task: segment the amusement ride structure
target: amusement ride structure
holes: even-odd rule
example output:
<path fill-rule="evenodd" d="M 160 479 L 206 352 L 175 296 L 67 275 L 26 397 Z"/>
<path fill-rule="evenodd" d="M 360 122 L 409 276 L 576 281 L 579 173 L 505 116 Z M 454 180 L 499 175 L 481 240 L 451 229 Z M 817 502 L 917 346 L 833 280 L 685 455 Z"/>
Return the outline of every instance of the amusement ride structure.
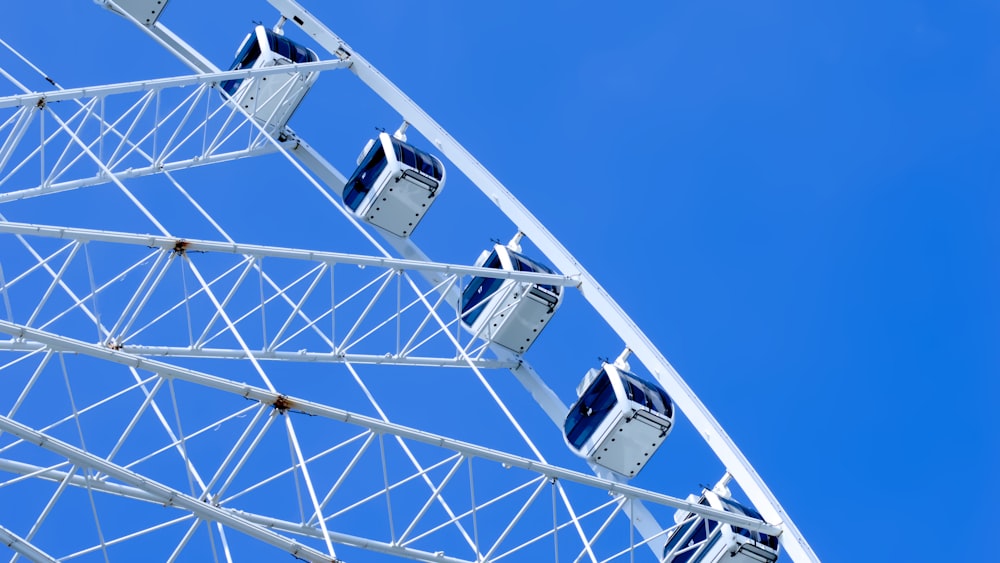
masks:
<path fill-rule="evenodd" d="M 124 18 L 147 36 L 145 41 L 191 69 L 180 76 L 63 89 L 15 45 L 3 42 L 0 144 L 0 537 L 12 561 L 116 560 L 269 561 L 289 556 L 308 561 L 412 560 L 457 563 L 505 561 L 815 562 L 818 558 L 765 483 L 692 389 L 616 302 L 529 210 L 449 133 L 323 22 L 293 0 L 268 0 L 275 11 L 250 16 L 276 22 L 253 25 L 231 60 L 211 60 L 169 29 L 168 0 L 99 0 L 107 18 Z M 334 153 L 294 129 L 295 123 L 334 121 L 326 112 L 365 112 L 349 98 L 360 91 L 381 105 L 367 132 Z M 568 309 L 588 310 L 591 326 L 571 327 L 607 338 L 601 350 L 560 349 L 557 374 L 530 363 L 558 346 L 545 338 Z M 698 456 L 710 458 L 712 484 L 671 481 L 665 467 Z M 313 105 L 317 85 L 336 76 L 353 84 Z M 446 201 L 479 193 L 479 207 L 458 217 Z M 671 442 L 684 431 L 702 444 L 688 453 Z M 482 253 L 477 260 L 450 259 L 467 241 Z"/>

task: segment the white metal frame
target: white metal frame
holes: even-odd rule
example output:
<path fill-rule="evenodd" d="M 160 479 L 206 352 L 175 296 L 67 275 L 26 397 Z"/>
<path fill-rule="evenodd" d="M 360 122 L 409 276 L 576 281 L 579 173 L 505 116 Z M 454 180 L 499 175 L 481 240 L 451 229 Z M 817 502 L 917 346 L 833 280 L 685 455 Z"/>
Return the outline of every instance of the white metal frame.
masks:
<path fill-rule="evenodd" d="M 567 409 L 527 362 L 509 351 L 493 347 L 494 360 L 484 357 L 485 347 L 456 340 L 443 304 L 454 303 L 460 275 L 482 275 L 576 287 L 674 399 L 769 523 L 707 512 L 712 518 L 777 535 L 794 562 L 819 560 L 760 478 L 690 388 L 606 292 L 514 196 L 440 126 L 336 35 L 292 0 L 268 0 L 289 20 L 297 24 L 338 59 L 302 65 L 223 73 L 158 22 L 140 22 L 108 1 L 103 3 L 131 20 L 199 72 L 198 76 L 2 98 L 0 108 L 19 108 L 0 128 L 9 137 L 0 148 L 0 175 L 36 119 L 51 113 L 63 138 L 52 136 L 30 156 L 42 162 L 39 184 L 6 192 L 0 176 L 0 203 L 111 182 L 128 195 L 162 234 L 114 233 L 0 222 L 0 236 L 15 237 L 32 259 L 24 271 L 0 271 L 0 284 L 9 317 L 11 292 L 19 290 L 19 276 L 39 275 L 49 281 L 27 322 L 0 321 L 0 331 L 13 336 L 0 347 L 22 355 L 9 364 L 40 361 L 36 374 L 65 354 L 82 355 L 125 366 L 147 398 L 143 408 L 155 412 L 168 432 L 157 397 L 177 379 L 258 401 L 254 424 L 294 410 L 356 424 L 359 415 L 279 394 L 260 361 L 271 359 L 341 362 L 354 374 L 354 364 L 381 363 L 470 367 L 514 425 L 518 426 L 480 370 L 506 366 L 559 427 Z M 387 241 L 403 259 L 394 259 L 375 239 L 369 239 L 383 257 L 366 257 L 242 245 L 230 241 L 189 240 L 172 236 L 121 183 L 128 178 L 157 173 L 277 151 L 297 158 L 292 163 L 322 192 L 341 190 L 345 178 L 294 132 L 286 129 L 279 142 L 265 134 L 265 125 L 211 93 L 212 85 L 227 77 L 327 70 L 347 67 L 428 139 L 523 231 L 563 275 L 522 274 L 432 262 L 410 241 L 389 237 Z M 0 431 L 19 436 L 18 448 L 32 441 L 66 460 L 55 466 L 34 466 L 2 457 L 13 445 L 0 445 L 0 470 L 19 474 L 17 482 L 36 475 L 69 486 L 162 502 L 165 497 L 196 518 L 179 551 L 202 520 L 216 522 L 311 560 L 335 559 L 333 543 L 366 546 L 377 551 L 429 561 L 463 560 L 406 546 L 429 507 L 437 504 L 453 517 L 443 527 L 458 528 L 471 544 L 477 561 L 515 554 L 536 539 L 504 552 L 504 540 L 548 482 L 554 503 L 569 511 L 569 519 L 553 528 L 573 530 L 584 545 L 579 557 L 597 561 L 594 544 L 617 515 L 627 516 L 643 538 L 626 549 L 646 544 L 656 554 L 666 533 L 642 502 L 699 512 L 705 508 L 617 483 L 613 479 L 586 477 L 549 466 L 526 434 L 517 428 L 538 460 L 530 460 L 393 425 L 373 400 L 381 418 L 363 420 L 368 436 L 392 436 L 415 468 L 411 480 L 424 483 L 430 494 L 418 517 L 387 541 L 355 537 L 325 528 L 321 502 L 311 476 L 290 417 L 284 416 L 285 430 L 297 461 L 290 470 L 305 482 L 314 517 L 297 523 L 259 514 L 236 513 L 171 489 L 21 423 L 0 412 Z M 407 306 L 423 310 L 424 321 L 393 354 L 349 353 L 351 338 L 329 341 L 332 354 L 292 351 L 295 342 L 274 336 L 265 350 L 251 349 L 241 336 L 240 317 L 228 300 L 252 273 L 268 284 L 286 311 L 288 323 L 300 321 L 312 332 L 320 315 L 308 315 L 309 296 L 292 298 L 289 286 L 268 278 L 263 259 L 279 257 L 313 264 L 311 272 L 293 283 L 315 286 L 338 263 L 383 269 L 371 282 L 381 288 L 363 309 L 374 310 L 393 282 L 413 293 L 409 305 L 399 301 L 384 323 L 393 323 Z M 145 307 L 163 274 L 177 262 L 187 268 L 214 317 L 202 334 L 216 322 L 237 341 L 234 347 L 131 345 L 120 339 L 135 312 Z M 486 550 L 440 493 L 464 462 L 471 468 L 473 457 L 538 473 L 538 477 L 521 486 L 535 487 L 530 499 Z M 88 295 L 72 290 L 64 275 L 73 265 L 89 259 L 88 246 L 95 244 L 153 247 L 143 259 L 120 266 L 121 275 L 144 271 L 145 288 L 110 327 L 103 323 L 95 305 L 102 289 L 93 286 Z M 149 359 L 153 355 L 247 359 L 264 384 L 264 388 L 223 380 Z M 42 310 L 54 295 L 66 295 L 73 304 L 63 312 L 87 316 L 101 338 L 98 345 L 46 332 L 46 323 L 59 321 Z M 406 445 L 406 439 L 454 450 L 445 479 L 431 479 L 432 468 L 418 462 Z M 612 492 L 612 503 L 581 511 L 569 499 L 563 481 Z M 233 256 L 235 284 L 201 274 L 201 254 Z M 434 327 L 436 339 L 451 341 L 455 357 L 414 355 L 423 328 Z M 19 554 L 34 560 L 52 559 L 25 537 L 0 527 L 0 537 Z M 165 450 L 180 454 L 204 494 L 212 489 L 187 461 L 182 434 Z M 176 87 L 196 85 L 190 96 L 160 111 L 164 93 Z M 131 94 L 138 99 L 119 114 L 106 113 L 107 97 Z M 604 509 L 607 519 L 593 535 L 582 530 L 581 520 Z M 324 549 L 309 548 L 271 530 L 320 539 Z M 74 116 L 66 119 L 46 110 L 61 101 L 75 104 Z M 203 145 L 196 157 L 177 158 L 175 151 L 181 143 Z M 43 251 L 35 241 L 62 238 L 68 243 L 54 251 Z M 88 138 L 80 124 L 89 119 L 100 123 L 99 133 Z M 120 483 L 95 482 L 93 472 L 115 477 Z M 386 481 L 383 495 L 391 513 L 390 483 Z M 173 307 L 189 307 L 192 293 Z M 153 371 L 154 378 L 140 378 L 141 370 Z M 81 176 L 80 162 L 93 167 Z M 46 150 L 60 156 L 45 159 Z M 69 420 L 80 420 L 75 408 Z M 154 114 L 152 126 L 143 119 Z M 328 199 L 344 213 L 339 201 Z"/>
<path fill-rule="evenodd" d="M 10 130 L 0 153 L 0 203 L 155 174 L 271 153 L 277 149 L 275 143 L 258 128 L 252 126 L 246 114 L 235 109 L 216 93 L 214 86 L 224 80 L 286 74 L 290 72 L 316 72 L 346 67 L 346 63 L 336 60 L 241 71 L 217 72 L 199 75 L 19 95 L 0 98 L 0 108 L 19 108 L 0 131 Z M 12 155 L 26 140 L 23 135 L 33 123 L 44 118 L 43 108 L 53 109 L 63 103 L 70 104 L 72 115 L 64 119 L 56 112 L 46 112 L 57 126 L 28 158 L 14 166 L 8 166 Z M 37 164 L 43 167 L 37 185 L 8 191 L 4 188 L 16 173 Z M 103 124 L 96 129 L 83 127 L 89 123 Z M 111 109 L 108 100 L 118 101 Z M 82 176 L 84 169 L 93 175 Z"/>
<path fill-rule="evenodd" d="M 0 431 L 16 436 L 18 441 L 0 446 L 0 456 L 21 443 L 32 443 L 58 455 L 74 467 L 90 469 L 106 477 L 82 477 L 61 468 L 65 466 L 44 467 L 8 461 L 0 457 L 0 470 L 21 475 L 39 475 L 44 479 L 179 508 L 203 520 L 218 522 L 309 561 L 329 561 L 328 557 L 272 529 L 294 535 L 317 536 L 318 531 L 313 521 L 321 523 L 338 515 L 325 512 L 326 502 L 355 469 L 354 461 L 373 445 L 372 437 L 389 436 L 451 451 L 442 459 L 451 469 L 426 500 L 423 510 L 408 522 L 404 531 L 383 542 L 322 529 L 322 534 L 328 542 L 363 547 L 425 561 L 469 561 L 450 557 L 445 559 L 407 546 L 407 539 L 416 528 L 431 503 L 439 502 L 441 491 L 459 468 L 464 467 L 476 477 L 472 459 L 500 465 L 507 470 L 517 468 L 534 475 L 501 496 L 505 496 L 530 485 L 535 491 L 509 521 L 517 522 L 547 484 L 560 491 L 571 484 L 606 491 L 613 499 L 589 510 L 603 511 L 639 501 L 686 510 L 712 519 L 772 534 L 780 532 L 777 527 L 739 515 L 587 475 L 361 415 L 304 399 L 257 387 L 38 330 L 0 320 L 0 332 L 20 340 L 41 343 L 54 353 L 89 356 L 132 370 L 155 374 L 143 383 L 181 381 L 251 401 L 259 405 L 240 408 L 233 414 L 256 412 L 241 440 L 226 457 L 227 461 L 211 480 L 198 479 L 200 493 L 195 497 L 148 478 L 125 466 L 112 462 L 0 414 Z M 354 443 L 358 452 L 321 502 L 315 501 L 316 518 L 302 524 L 226 507 L 241 497 L 240 493 L 221 496 L 253 450 L 242 451 L 253 430 L 266 433 L 277 417 L 282 417 L 290 429 L 290 411 L 359 427 L 360 433 L 314 457 L 302 458 L 301 469 L 317 461 L 324 455 Z M 491 542 L 481 543 L 485 536 L 474 541 L 473 549 L 484 561 L 503 544 L 507 533 L 502 533 Z M 431 470 L 427 467 L 396 483 L 387 482 L 364 501 L 390 496 L 391 490 Z M 405 523 L 407 510 L 397 511 L 389 501 L 387 510 Z M 530 545 L 533 541 L 507 548 L 507 556 Z M 477 509 L 483 511 L 499 497 L 482 501 Z M 555 529 L 570 527 L 572 520 L 555 524 Z M 186 439 L 191 442 L 202 430 L 189 433 Z M 551 534 L 541 527 L 539 538 Z M 603 531 L 598 530 L 590 541 L 596 540 Z M 230 468 L 229 460 L 241 459 Z M 440 525 L 422 535 L 442 529 Z"/>
<path fill-rule="evenodd" d="M 106 327 L 95 321 L 95 329 L 106 346 L 143 355 L 243 359 L 251 354 L 240 348 L 211 347 L 228 326 L 220 320 L 226 314 L 235 325 L 250 333 L 262 315 L 279 315 L 286 318 L 279 332 L 262 336 L 264 347 L 251 353 L 256 359 L 293 359 L 297 361 L 452 367 L 467 367 L 470 363 L 482 369 L 518 366 L 515 361 L 478 357 L 465 359 L 462 353 L 479 343 L 474 337 L 459 341 L 458 321 L 443 298 L 436 297 L 433 307 L 419 313 L 432 294 L 411 292 L 409 283 L 393 294 L 389 288 L 414 274 L 447 276 L 434 289 L 456 286 L 461 277 L 478 276 L 573 287 L 577 281 L 561 275 L 496 270 L 487 268 L 358 255 L 83 229 L 0 222 L 0 233 L 68 241 L 46 261 L 59 263 L 62 270 L 86 259 L 80 249 L 91 244 L 105 244 L 142 249 L 136 262 L 123 261 L 121 272 L 88 294 L 77 297 L 73 306 L 55 310 L 50 317 L 33 314 L 25 325 L 45 328 L 117 285 L 127 276 L 143 276 L 127 305 L 120 311 L 105 307 L 99 316 L 112 324 Z M 170 270 L 208 260 L 210 256 L 227 256 L 224 272 L 187 296 L 188 300 L 213 290 L 224 296 L 219 311 L 203 324 L 188 325 L 188 332 L 198 337 L 186 345 L 140 345 L 142 333 L 169 314 L 184 306 L 183 300 L 153 307 L 154 296 L 165 290 L 162 281 Z M 352 287 L 350 278 L 338 276 L 338 288 L 349 296 L 329 307 L 316 288 L 320 285 L 333 285 L 336 266 L 364 267 L 369 274 Z M 268 276 L 270 259 L 301 263 L 304 274 L 289 284 L 279 286 Z M 352 351 L 364 347 L 366 338 L 374 331 L 396 324 L 396 349 L 373 348 L 366 353 Z M 251 305 L 233 303 L 230 297 L 258 282 L 260 276 L 275 294 Z M 17 295 L 23 285 L 37 283 L 36 266 L 21 272 L 9 270 L 2 291 L 6 296 Z M 350 301 L 365 303 L 362 315 L 341 320 L 336 312 Z M 323 349 L 300 348 L 296 337 L 307 331 L 318 337 Z M 433 339 L 445 342 L 447 350 L 431 355 L 419 355 Z M 408 313 L 423 316 L 416 326 L 402 326 L 401 319 Z M 439 328 L 430 316 L 436 310 L 452 319 Z M 42 311 L 53 294 L 49 292 L 36 301 L 35 310 Z M 308 285 L 308 289 L 292 302 L 293 289 Z M 382 302 L 387 304 L 381 317 L 372 312 Z M 0 348 L 19 348 L 21 343 L 0 343 Z M 455 334 L 455 340 L 446 338 L 448 332 Z"/>
<path fill-rule="evenodd" d="M 513 194 L 433 119 L 338 36 L 293 0 L 268 0 L 288 19 L 294 21 L 330 53 L 348 53 L 352 71 L 426 138 L 431 139 L 452 164 L 460 170 L 534 243 L 559 271 L 580 278 L 580 292 L 632 350 L 635 355 L 664 388 L 702 436 L 766 520 L 782 526 L 781 545 L 796 562 L 819 561 L 816 555 L 763 480 L 722 427 L 670 363 L 597 281 Z"/>

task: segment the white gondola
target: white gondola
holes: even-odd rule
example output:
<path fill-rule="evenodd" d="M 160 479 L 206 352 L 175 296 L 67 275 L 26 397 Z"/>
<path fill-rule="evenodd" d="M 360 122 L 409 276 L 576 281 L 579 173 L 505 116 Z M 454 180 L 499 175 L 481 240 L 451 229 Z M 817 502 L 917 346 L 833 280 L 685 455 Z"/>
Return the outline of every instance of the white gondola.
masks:
<path fill-rule="evenodd" d="M 774 536 L 716 521 L 679 509 L 675 515 L 675 521 L 678 525 L 671 533 L 665 545 L 663 563 L 774 563 L 778 558 L 778 539 Z M 728 512 L 763 520 L 758 511 L 734 501 L 727 486 L 730 477 L 727 473 L 715 487 L 705 490 L 700 498 L 690 494 L 689 501 Z"/>
<path fill-rule="evenodd" d="M 603 363 L 601 369 L 591 369 L 577 387 L 578 398 L 567 414 L 564 426 L 564 437 L 569 448 L 583 458 L 627 477 L 633 477 L 640 472 L 657 449 L 661 446 L 673 427 L 674 408 L 671 399 L 659 385 L 641 378 L 630 372 L 627 359 L 631 352 L 628 348 L 612 363 Z"/>
<path fill-rule="evenodd" d="M 285 125 L 317 78 L 319 72 L 290 72 L 263 76 L 253 79 L 238 79 L 222 81 L 220 87 L 260 122 L 269 133 L 279 132 Z M 287 64 L 313 62 L 319 59 L 315 52 L 285 37 L 278 31 L 268 29 L 258 24 L 245 39 L 238 51 L 230 70 L 258 69 Z"/>
<path fill-rule="evenodd" d="M 445 169 L 441 161 L 432 155 L 406 143 L 404 134 L 407 124 L 405 123 L 393 136 L 383 132 L 369 141 L 358 158 L 358 166 L 345 185 L 342 196 L 346 206 L 366 221 L 400 237 L 410 236 L 443 187 L 445 180 Z"/>
<path fill-rule="evenodd" d="M 461 303 L 461 318 L 463 323 L 472 333 L 515 352 L 523 353 L 532 345 L 558 308 L 562 298 L 561 286 L 487 277 L 475 277 L 464 287 Z M 506 245 L 496 244 L 491 251 L 484 251 L 476 262 L 475 266 L 516 272 L 553 273 L 550 268 L 520 254 L 519 241 L 523 235 L 519 233 Z"/>

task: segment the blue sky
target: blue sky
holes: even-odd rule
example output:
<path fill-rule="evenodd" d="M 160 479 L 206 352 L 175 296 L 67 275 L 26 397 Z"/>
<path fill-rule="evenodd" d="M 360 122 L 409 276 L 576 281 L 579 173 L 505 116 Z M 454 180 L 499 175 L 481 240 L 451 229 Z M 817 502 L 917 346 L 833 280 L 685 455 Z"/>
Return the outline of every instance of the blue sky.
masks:
<path fill-rule="evenodd" d="M 306 6 L 414 99 L 495 174 L 598 279 L 680 372 L 747 455 L 824 561 L 963 561 L 981 558 L 982 543 L 963 539 L 992 537 L 992 508 L 1000 499 L 1000 435 L 994 416 L 1000 338 L 1000 244 L 997 143 L 1000 132 L 1000 7 L 990 2 L 843 2 L 808 5 L 785 1 L 747 3 L 675 1 L 615 5 L 604 3 L 350 3 Z M 88 2 L 62 0 L 42 18 L 28 2 L 10 5 L 0 34 L 67 87 L 188 73 L 126 24 Z M 300 110 L 325 117 L 291 124 L 345 172 L 373 126 L 396 128 L 392 114 L 327 116 L 323 111 L 355 92 L 325 87 L 324 76 Z M 262 1 L 229 12 L 215 5 L 195 11 L 186 0 L 173 0 L 162 20 L 223 67 L 254 18 L 273 24 L 273 11 Z M 505 240 L 513 233 L 498 219 L 487 236 L 465 237 L 464 188 L 455 183 L 414 236 L 444 261 L 471 262 L 489 236 Z M 545 333 L 528 357 L 548 374 L 571 362 L 569 380 L 598 357 L 616 356 L 620 345 L 571 332 L 569 320 Z M 260 234 L 263 243 L 306 245 L 321 228 L 306 220 L 301 233 Z M 272 208 L 245 210 L 250 217 L 298 213 L 295 202 L 275 202 Z M 698 484 L 671 483 L 664 491 L 680 496 Z M 568 362 L 562 350 L 594 350 Z M 948 528 L 944 534 L 927 526 L 932 518 Z M 335 240 L 314 245 L 336 251 Z M 568 402 L 571 387 L 558 390 Z"/>

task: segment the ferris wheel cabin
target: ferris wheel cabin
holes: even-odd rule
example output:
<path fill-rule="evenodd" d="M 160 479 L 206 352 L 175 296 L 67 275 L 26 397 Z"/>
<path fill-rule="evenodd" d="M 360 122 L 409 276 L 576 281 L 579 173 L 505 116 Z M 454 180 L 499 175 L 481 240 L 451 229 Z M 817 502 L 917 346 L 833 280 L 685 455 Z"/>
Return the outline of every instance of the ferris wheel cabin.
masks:
<path fill-rule="evenodd" d="M 575 453 L 591 462 L 630 478 L 638 474 L 673 429 L 674 408 L 671 399 L 659 385 L 643 379 L 628 371 L 627 356 L 631 353 L 627 349 L 613 364 L 605 362 L 600 369 L 591 369 L 577 388 L 578 398 L 567 414 L 564 426 L 564 436 L 568 445 Z"/>
<path fill-rule="evenodd" d="M 679 509 L 674 517 L 678 525 L 671 533 L 664 547 L 663 563 L 774 563 L 778 558 L 778 537 L 716 521 Z M 727 512 L 762 520 L 760 513 L 733 500 L 726 485 L 729 478 L 728 474 L 712 489 L 705 489 L 701 497 L 689 496 L 689 501 Z"/>
<path fill-rule="evenodd" d="M 472 333 L 515 352 L 523 353 L 531 346 L 556 311 L 562 299 L 562 287 L 507 279 L 483 277 L 474 277 L 464 288 L 461 301 L 461 321 Z M 507 246 L 496 244 L 491 251 L 484 251 L 475 266 L 514 272 L 553 273 L 550 268 L 520 254 L 518 242 L 521 237 L 520 232 Z"/>
<path fill-rule="evenodd" d="M 318 77 L 319 72 L 289 72 L 248 79 L 234 79 L 221 82 L 220 86 L 231 98 L 248 112 L 272 134 L 284 128 L 288 121 Z M 238 51 L 235 59 L 229 70 L 256 69 L 288 64 L 313 62 L 319 59 L 315 52 L 285 37 L 276 31 L 258 25 L 247 36 Z"/>
<path fill-rule="evenodd" d="M 407 143 L 396 135 L 401 135 L 402 129 L 393 136 L 383 132 L 375 139 L 370 140 L 358 158 L 358 166 L 345 185 L 342 195 L 345 205 L 366 221 L 400 237 L 410 236 L 443 187 L 445 180 L 445 169 L 441 161 L 434 156 Z"/>

